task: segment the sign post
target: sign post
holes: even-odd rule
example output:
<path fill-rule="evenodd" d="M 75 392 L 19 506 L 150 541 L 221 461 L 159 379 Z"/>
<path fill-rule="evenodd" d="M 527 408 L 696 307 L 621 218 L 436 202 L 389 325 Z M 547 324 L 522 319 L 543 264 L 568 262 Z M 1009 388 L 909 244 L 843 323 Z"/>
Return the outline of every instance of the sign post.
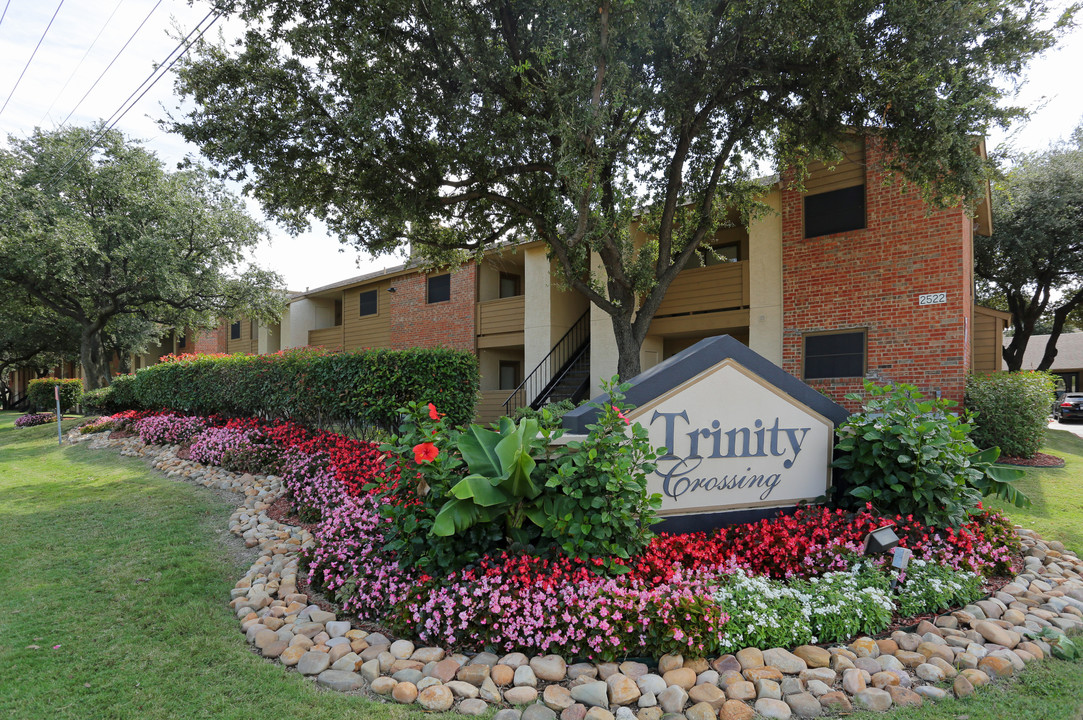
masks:
<path fill-rule="evenodd" d="M 58 385 L 54 385 L 54 394 L 56 402 L 56 410 L 58 433 L 58 445 L 62 445 L 62 418 L 61 411 L 59 387 Z"/>

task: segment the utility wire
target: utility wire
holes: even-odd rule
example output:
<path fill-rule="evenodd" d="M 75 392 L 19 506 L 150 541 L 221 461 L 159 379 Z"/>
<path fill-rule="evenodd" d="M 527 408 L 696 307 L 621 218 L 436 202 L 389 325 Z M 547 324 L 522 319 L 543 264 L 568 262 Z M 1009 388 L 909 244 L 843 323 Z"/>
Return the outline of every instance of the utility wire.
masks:
<path fill-rule="evenodd" d="M 223 14 L 212 9 L 180 42 L 166 57 L 163 63 L 169 61 L 167 65 L 159 65 L 152 72 L 128 97 L 114 113 L 104 122 L 102 127 L 92 138 L 73 154 L 49 181 L 48 186 L 54 185 L 70 167 L 87 155 L 98 141 L 122 119 L 126 113 L 132 109 L 161 78 L 165 76 L 175 63 L 179 61 L 191 46 L 198 42 Z M 188 42 L 192 36 L 209 17 L 211 21 L 200 31 L 197 37 Z M 176 57 L 172 57 L 176 53 Z"/>
<path fill-rule="evenodd" d="M 5 17 L 11 2 L 11 0 L 7 0 L 3 11 L 0 15 L 0 24 L 1 26 Z"/>
<path fill-rule="evenodd" d="M 60 124 L 60 128 L 64 126 L 98 84 L 135 37 L 160 5 L 163 0 L 157 2 L 124 44 L 79 101 L 72 109 Z"/>
<path fill-rule="evenodd" d="M 19 77 L 0 110 L 0 114 L 3 113 L 19 85 L 42 43 L 65 0 L 61 0 L 60 1 L 39 41 L 19 76 Z M 5 6 L 5 16 L 7 8 Z"/>
<path fill-rule="evenodd" d="M 104 31 L 108 26 L 125 0 L 119 0 L 110 15 L 103 24 L 92 42 L 74 68 L 61 89 L 57 94 L 47 110 L 39 120 L 38 125 L 42 125 L 51 112 L 56 103 L 64 93 L 73 78 L 97 43 Z"/>

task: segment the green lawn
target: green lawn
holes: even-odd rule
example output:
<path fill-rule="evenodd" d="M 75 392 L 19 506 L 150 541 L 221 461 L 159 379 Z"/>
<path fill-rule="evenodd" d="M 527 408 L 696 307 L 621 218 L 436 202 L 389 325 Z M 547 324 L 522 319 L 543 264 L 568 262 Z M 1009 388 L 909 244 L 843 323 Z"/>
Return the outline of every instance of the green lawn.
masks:
<path fill-rule="evenodd" d="M 226 604 L 231 586 L 246 568 L 224 542 L 227 518 L 235 506 L 202 489 L 156 475 L 142 461 L 80 446 L 57 448 L 55 425 L 14 430 L 14 413 L 0 413 L 0 689 L 0 718 L 136 718 L 420 718 L 419 712 L 325 691 L 249 651 Z M 1075 719 L 1083 705 L 1083 663 L 1049 662 L 1027 671 L 1017 683 L 982 692 L 966 702 L 946 702 L 915 712 L 901 712 L 891 717 L 955 720 Z M 1083 440 L 1057 432 L 1049 445 L 1070 462 L 1066 469 L 1031 473 L 1024 488 L 1036 501 L 1030 513 L 1012 512 L 1021 523 L 1081 548 L 1083 533 L 1078 520 L 1083 501 Z"/>

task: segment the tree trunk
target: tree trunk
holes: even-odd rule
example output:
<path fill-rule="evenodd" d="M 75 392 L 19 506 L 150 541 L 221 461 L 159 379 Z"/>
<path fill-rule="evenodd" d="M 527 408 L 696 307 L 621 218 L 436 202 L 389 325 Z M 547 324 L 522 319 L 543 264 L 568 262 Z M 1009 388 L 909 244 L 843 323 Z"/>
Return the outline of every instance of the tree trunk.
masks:
<path fill-rule="evenodd" d="M 100 329 L 94 330 L 87 328 L 82 328 L 81 338 L 80 360 L 83 372 L 84 389 L 91 390 L 109 386 L 109 362 L 104 350 Z"/>
<path fill-rule="evenodd" d="M 643 338 L 637 338 L 632 326 L 628 319 L 623 316 L 613 315 L 611 317 L 618 354 L 617 374 L 622 382 L 628 381 L 641 373 L 641 359 L 640 354 Z"/>

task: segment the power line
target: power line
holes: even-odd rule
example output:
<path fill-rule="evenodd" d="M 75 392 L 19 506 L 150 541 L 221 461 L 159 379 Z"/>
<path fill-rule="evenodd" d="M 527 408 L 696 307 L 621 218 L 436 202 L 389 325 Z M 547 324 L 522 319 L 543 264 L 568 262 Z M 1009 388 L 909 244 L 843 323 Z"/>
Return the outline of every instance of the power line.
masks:
<path fill-rule="evenodd" d="M 19 76 L 19 77 L 0 110 L 0 114 L 3 113 L 22 80 L 26 71 L 33 60 L 35 56 L 65 0 L 60 0 L 59 4 L 37 44 L 35 48 Z M 5 6 L 5 16 L 7 9 Z"/>
<path fill-rule="evenodd" d="M 7 0 L 3 11 L 0 15 L 0 24 L 1 26 L 5 17 L 11 2 L 11 0 Z"/>
<path fill-rule="evenodd" d="M 221 12 L 211 9 L 166 57 L 163 63 L 169 61 L 167 65 L 159 65 L 151 73 L 129 96 L 113 114 L 102 124 L 102 128 L 86 143 L 72 155 L 50 180 L 48 184 L 53 186 L 70 167 L 87 155 L 98 141 L 122 119 L 150 90 L 183 56 L 192 45 L 199 41 L 221 16 Z M 200 30 L 198 36 L 188 42 L 192 36 L 209 17 L 210 22 Z M 139 93 L 137 98 L 131 99 Z M 176 53 L 176 57 L 172 57 Z"/>
<path fill-rule="evenodd" d="M 73 78 L 97 43 L 104 31 L 118 11 L 124 0 L 118 0 L 112 12 L 101 27 L 94 39 L 74 68 L 61 89 L 57 94 L 47 110 L 39 120 L 38 124 L 42 125 L 47 117 L 70 83 Z"/>
<path fill-rule="evenodd" d="M 60 124 L 63 127 L 101 80 L 109 70 L 160 5 L 163 0 L 157 2 L 124 44 L 79 101 L 72 109 Z"/>

